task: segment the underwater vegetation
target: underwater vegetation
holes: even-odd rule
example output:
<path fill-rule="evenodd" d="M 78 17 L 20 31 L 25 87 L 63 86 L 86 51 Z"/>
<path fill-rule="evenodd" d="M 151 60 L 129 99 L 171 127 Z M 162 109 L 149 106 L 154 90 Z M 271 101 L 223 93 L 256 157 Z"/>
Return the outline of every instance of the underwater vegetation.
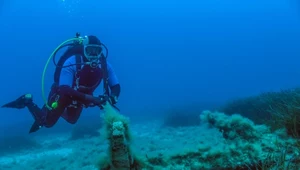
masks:
<path fill-rule="evenodd" d="M 299 137 L 300 129 L 300 88 L 295 88 L 291 89 L 288 89 L 277 92 L 270 92 L 262 93 L 259 95 L 241 99 L 234 100 L 229 102 L 219 110 L 229 115 L 237 113 L 241 115 L 250 119 L 256 123 L 261 124 L 268 124 L 272 130 L 276 130 L 281 128 L 285 128 L 288 134 L 295 137 Z"/>
<path fill-rule="evenodd" d="M 144 158 L 142 161 L 148 165 L 146 169 L 210 169 L 227 170 L 234 169 L 238 170 L 259 169 L 299 169 L 300 167 L 299 146 L 297 140 L 287 135 L 284 130 L 277 130 L 276 132 L 272 133 L 269 127 L 265 125 L 256 125 L 249 119 L 237 114 L 234 114 L 230 116 L 220 112 L 212 112 L 207 110 L 202 112 L 200 119 L 202 123 L 209 128 L 213 128 L 219 131 L 221 139 L 219 138 L 217 142 L 212 145 L 209 143 L 197 143 L 194 147 L 179 153 L 165 154 L 161 154 L 157 156 Z M 202 134 L 194 134 L 198 136 Z"/>
<path fill-rule="evenodd" d="M 14 141 L 10 144 L 17 146 L 24 140 L 24 145 L 16 150 L 29 147 L 25 152 L 7 156 L 0 156 L 0 169 L 38 169 L 42 170 L 55 169 L 67 170 L 72 169 L 95 170 L 131 169 L 146 170 L 235 170 L 300 170 L 299 111 L 298 105 L 300 89 L 289 89 L 276 92 L 270 92 L 232 101 L 221 107 L 200 111 L 197 105 L 195 109 L 191 105 L 186 110 L 182 107 L 173 107 L 175 113 L 171 117 L 172 109 L 162 121 L 131 124 L 129 118 L 116 112 L 111 112 L 103 115 L 100 130 L 98 124 L 94 129 L 88 125 L 76 126 L 68 136 L 52 137 L 47 140 L 33 141 L 34 138 L 26 139 L 18 138 L 18 142 L 13 139 L 7 139 L 3 146 L 7 146 L 8 140 Z M 179 123 L 178 118 L 182 121 L 188 120 L 189 123 Z M 94 133 L 86 134 L 89 129 Z M 190 113 L 194 119 L 189 118 Z"/>
<path fill-rule="evenodd" d="M 263 93 L 257 96 L 235 100 L 224 106 L 222 110 L 228 113 L 217 111 L 212 111 L 206 110 L 201 112 L 199 122 L 192 120 L 195 118 L 188 118 L 188 113 L 192 113 L 191 116 L 195 116 L 195 111 L 193 112 L 190 108 L 186 110 L 182 109 L 175 111 L 173 116 L 165 117 L 163 127 L 169 126 L 175 130 L 184 127 L 207 126 L 208 129 L 214 129 L 218 130 L 220 137 L 214 145 L 194 141 L 195 145 L 183 151 L 177 151 L 177 153 L 173 151 L 151 155 L 136 157 L 137 163 L 140 169 L 212 169 L 225 170 L 234 169 L 238 170 L 259 169 L 280 169 L 287 170 L 300 168 L 299 115 L 300 93 L 300 89 L 290 89 L 277 92 L 273 92 Z M 188 123 L 179 123 L 179 120 L 183 121 L 187 120 Z M 193 134 L 196 136 L 202 134 Z"/>
<path fill-rule="evenodd" d="M 279 92 L 268 92 L 246 98 L 235 100 L 218 109 L 221 111 L 203 111 L 200 115 L 200 122 L 195 121 L 196 110 L 182 108 L 174 111 L 172 116 L 172 112 L 165 117 L 163 127 L 167 126 L 175 128 L 189 126 L 196 126 L 200 124 L 206 124 L 211 128 L 216 128 L 222 135 L 223 139 L 221 144 L 213 146 L 201 145 L 197 145 L 197 148 L 191 149 L 189 151 L 166 156 L 162 154 L 157 157 L 148 157 L 143 161 L 149 165 L 146 169 L 166 169 L 259 169 L 300 169 L 300 137 L 300 88 L 282 90 Z M 191 113 L 191 117 L 187 116 Z M 182 121 L 186 123 L 179 123 Z"/>

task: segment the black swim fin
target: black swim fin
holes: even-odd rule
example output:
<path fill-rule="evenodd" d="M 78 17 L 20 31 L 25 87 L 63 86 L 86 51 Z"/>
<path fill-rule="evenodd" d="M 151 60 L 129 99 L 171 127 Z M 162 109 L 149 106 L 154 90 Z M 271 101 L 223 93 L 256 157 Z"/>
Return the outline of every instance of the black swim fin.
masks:
<path fill-rule="evenodd" d="M 37 131 L 42 127 L 39 122 L 35 120 L 33 124 L 30 129 L 29 133 L 32 133 Z"/>
<path fill-rule="evenodd" d="M 21 109 L 26 107 L 26 104 L 29 104 L 27 103 L 32 102 L 32 95 L 30 94 L 27 94 L 23 95 L 17 99 L 11 102 L 7 103 L 0 107 L 5 108 L 14 108 Z"/>

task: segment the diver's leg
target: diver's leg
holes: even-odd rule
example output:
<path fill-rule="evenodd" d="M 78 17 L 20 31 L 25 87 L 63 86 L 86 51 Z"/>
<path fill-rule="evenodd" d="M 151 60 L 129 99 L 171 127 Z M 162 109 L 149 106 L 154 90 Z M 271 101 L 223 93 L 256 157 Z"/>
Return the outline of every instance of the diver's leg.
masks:
<path fill-rule="evenodd" d="M 59 103 L 57 108 L 53 109 L 49 109 L 45 106 L 41 109 L 33 102 L 33 98 L 31 94 L 27 94 L 23 95 L 17 99 L 2 106 L 3 107 L 10 108 L 14 108 L 21 109 L 27 107 L 28 109 L 32 115 L 35 121 L 30 130 L 30 133 L 38 130 L 43 126 L 48 127 L 52 127 L 57 121 L 64 111 L 67 106 L 71 103 L 71 99 L 70 99 L 64 95 L 59 95 L 59 93 L 56 88 L 52 88 L 48 98 L 48 105 L 52 105 L 50 104 L 55 101 Z"/>
<path fill-rule="evenodd" d="M 56 101 L 60 103 L 59 105 L 60 106 L 55 109 L 50 109 L 44 105 L 42 109 L 39 108 L 32 100 L 26 103 L 26 106 L 32 115 L 35 121 L 34 122 L 30 130 L 30 133 L 35 132 L 44 126 L 48 128 L 53 127 L 51 126 L 55 125 L 59 118 L 61 116 L 65 109 L 65 105 L 61 104 L 65 102 L 62 102 L 63 98 L 60 98 L 60 100 Z M 53 97 L 50 97 L 49 100 L 48 105 L 53 102 L 55 101 Z M 49 97 L 50 96 L 56 96 L 56 94 L 50 93 Z"/>
<path fill-rule="evenodd" d="M 49 128 L 56 124 L 56 123 L 65 111 L 68 106 L 72 103 L 72 101 L 69 97 L 65 95 L 61 92 L 60 91 L 59 87 L 57 88 L 53 88 L 50 93 L 48 99 L 48 105 L 50 105 L 50 107 L 53 102 L 57 102 L 58 103 L 57 108 L 50 109 L 44 105 L 45 106 L 41 109 L 45 112 L 47 112 L 47 114 L 44 122 L 44 126 Z"/>
<path fill-rule="evenodd" d="M 26 105 L 33 116 L 35 120 L 35 122 L 32 127 L 30 131 L 30 132 L 34 132 L 34 130 L 37 130 L 43 126 L 49 128 L 55 125 L 58 120 L 62 114 L 63 114 L 66 109 L 65 109 L 71 102 L 71 100 L 67 97 L 63 95 L 61 95 L 55 91 L 51 91 L 49 95 L 48 101 L 48 105 L 51 105 L 51 103 L 56 102 L 58 102 L 58 107 L 54 109 L 49 109 L 45 104 L 42 109 L 38 108 L 36 104 L 32 103 Z"/>
<path fill-rule="evenodd" d="M 27 107 L 34 119 L 34 122 L 30 129 L 29 133 L 35 132 L 41 128 L 44 124 L 46 118 L 47 112 L 47 110 L 43 110 L 38 107 L 33 101 L 33 96 L 30 94 L 26 94 L 21 96 L 17 99 L 2 106 L 3 107 L 10 108 L 14 108 L 21 109 Z"/>
<path fill-rule="evenodd" d="M 74 108 L 76 107 L 68 107 L 62 115 L 61 117 L 64 118 L 67 122 L 71 124 L 75 124 L 79 118 L 83 109 L 83 107 L 81 106 L 77 106 L 79 107 Z"/>
<path fill-rule="evenodd" d="M 30 134 L 32 132 L 38 131 L 36 130 L 40 129 L 43 124 L 45 118 L 46 112 L 44 112 L 34 103 L 33 102 L 33 98 L 31 94 L 27 94 L 20 96 L 20 97 L 13 101 L 3 105 L 2 107 L 5 108 L 12 108 L 21 109 L 27 107 L 32 115 L 35 121 L 30 130 Z"/>
<path fill-rule="evenodd" d="M 64 111 L 65 109 L 65 107 L 61 106 L 55 109 L 50 110 L 44 105 L 42 109 L 39 108 L 34 102 L 27 104 L 27 107 L 34 118 L 35 121 L 34 122 L 30 130 L 30 133 L 34 132 L 38 130 L 42 127 L 44 126 L 48 128 L 49 128 L 55 125 L 58 120 Z"/>
<path fill-rule="evenodd" d="M 26 105 L 29 111 L 33 117 L 34 118 L 34 122 L 31 127 L 29 133 L 35 132 L 41 128 L 44 124 L 46 118 L 47 112 L 48 111 L 40 109 L 31 99 L 31 102 L 27 103 Z"/>

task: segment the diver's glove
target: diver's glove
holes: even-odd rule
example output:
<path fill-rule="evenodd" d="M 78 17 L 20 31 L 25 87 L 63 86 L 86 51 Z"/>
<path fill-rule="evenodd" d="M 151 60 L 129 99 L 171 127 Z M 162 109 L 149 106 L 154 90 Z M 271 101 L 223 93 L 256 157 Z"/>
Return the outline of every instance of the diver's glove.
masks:
<path fill-rule="evenodd" d="M 118 101 L 118 97 L 114 95 L 112 95 L 108 97 L 108 101 L 113 105 L 117 103 Z"/>
<path fill-rule="evenodd" d="M 86 99 L 85 103 L 86 105 L 90 105 L 99 106 L 103 105 L 107 100 L 104 96 L 101 96 L 95 97 L 91 95 L 85 95 L 85 101 Z"/>
<path fill-rule="evenodd" d="M 104 103 L 108 102 L 112 105 L 116 104 L 118 100 L 118 97 L 114 95 L 106 96 L 108 95 L 100 95 L 99 97 L 101 100 L 101 105 L 106 104 Z"/>

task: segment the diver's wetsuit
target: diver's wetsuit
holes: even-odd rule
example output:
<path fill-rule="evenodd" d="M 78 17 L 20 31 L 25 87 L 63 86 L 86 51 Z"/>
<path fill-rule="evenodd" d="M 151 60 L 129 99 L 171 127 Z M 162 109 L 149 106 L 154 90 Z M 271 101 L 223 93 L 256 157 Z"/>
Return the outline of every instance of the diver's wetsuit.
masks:
<path fill-rule="evenodd" d="M 85 99 L 85 94 L 90 94 L 91 96 L 100 83 L 103 77 L 103 73 L 101 68 L 101 64 L 96 68 L 92 68 L 88 65 L 82 65 L 81 70 L 76 74 L 76 65 L 72 65 L 76 63 L 76 56 L 72 56 L 66 60 L 63 66 L 69 66 L 62 68 L 58 84 L 53 86 L 50 93 L 48 97 L 48 106 L 58 98 L 58 108 L 50 110 L 44 105 L 42 109 L 38 108 L 38 106 L 32 102 L 27 103 L 26 105 L 34 117 L 39 126 L 52 127 L 57 121 L 59 117 L 63 117 L 66 121 L 73 124 L 76 123 L 81 113 L 84 106 L 89 106 L 90 102 Z M 107 62 L 108 84 L 111 91 L 111 95 L 119 96 L 120 92 L 120 86 L 117 78 L 110 64 Z M 79 86 L 78 91 L 73 88 L 76 87 L 76 79 Z M 75 78 L 79 76 L 79 79 Z"/>

